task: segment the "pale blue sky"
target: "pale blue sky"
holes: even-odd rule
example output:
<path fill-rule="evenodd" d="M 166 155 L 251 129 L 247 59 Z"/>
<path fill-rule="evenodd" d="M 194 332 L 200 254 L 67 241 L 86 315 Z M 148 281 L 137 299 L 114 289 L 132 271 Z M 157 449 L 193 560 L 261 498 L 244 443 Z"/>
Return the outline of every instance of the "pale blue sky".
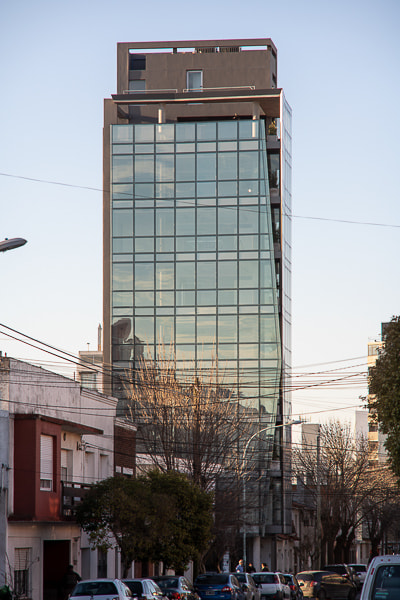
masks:
<path fill-rule="evenodd" d="M 29 240 L 25 247 L 0 255 L 0 322 L 72 353 L 97 345 L 97 325 L 102 319 L 102 192 L 36 182 L 18 177 L 46 180 L 100 189 L 102 184 L 102 146 L 103 99 L 116 91 L 116 44 L 120 41 L 270 37 L 278 48 L 278 86 L 283 88 L 293 111 L 293 362 L 296 374 L 299 366 L 362 357 L 358 360 L 307 369 L 320 370 L 358 364 L 351 372 L 365 369 L 367 342 L 379 334 L 381 322 L 400 312 L 400 285 L 397 271 L 400 246 L 400 209 L 398 187 L 400 124 L 399 111 L 400 5 L 398 1 L 259 0 L 243 2 L 225 0 L 194 2 L 102 0 L 37 1 L 15 0 L 0 7 L 0 114 L 1 122 L 0 173 L 17 177 L 0 175 L 0 238 L 21 236 Z M 294 412 L 308 412 L 355 406 L 365 387 L 332 387 L 295 393 Z M 52 358 L 9 340 L 0 332 L 0 349 L 18 358 L 48 361 Z M 340 223 L 334 219 L 395 225 L 399 228 Z M 341 418 L 351 418 L 353 407 L 340 414 Z M 302 217 L 320 217 L 334 221 L 316 220 Z"/>

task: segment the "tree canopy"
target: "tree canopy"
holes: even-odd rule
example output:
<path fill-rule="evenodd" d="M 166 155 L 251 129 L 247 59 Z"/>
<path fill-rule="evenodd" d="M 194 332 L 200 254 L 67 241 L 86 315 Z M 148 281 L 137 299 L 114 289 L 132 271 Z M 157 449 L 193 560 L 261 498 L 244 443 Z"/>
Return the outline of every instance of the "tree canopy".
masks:
<path fill-rule="evenodd" d="M 387 326 L 383 340 L 384 344 L 377 359 L 375 366 L 370 369 L 369 391 L 370 397 L 368 407 L 377 420 L 381 431 L 387 435 L 385 445 L 391 467 L 396 475 L 400 477 L 400 317 L 395 315 Z"/>
<path fill-rule="evenodd" d="M 173 568 L 179 573 L 185 568 L 190 560 L 197 560 L 208 546 L 211 537 L 212 517 L 212 495 L 200 489 L 184 475 L 176 472 L 161 473 L 156 471 L 152 471 L 135 479 L 129 479 L 119 476 L 106 479 L 92 486 L 78 507 L 76 516 L 79 524 L 88 534 L 92 546 L 102 548 L 119 547 L 125 577 L 133 560 L 152 561 L 163 561 L 165 568 Z"/>

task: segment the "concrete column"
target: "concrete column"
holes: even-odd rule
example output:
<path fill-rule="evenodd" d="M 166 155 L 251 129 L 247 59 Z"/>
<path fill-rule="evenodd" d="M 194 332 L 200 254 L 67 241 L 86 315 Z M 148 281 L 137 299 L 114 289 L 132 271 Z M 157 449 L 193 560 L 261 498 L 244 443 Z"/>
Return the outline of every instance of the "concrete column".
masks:
<path fill-rule="evenodd" d="M 165 123 L 165 105 L 161 104 L 158 108 L 158 123 L 160 124 Z"/>
<path fill-rule="evenodd" d="M 8 531 L 8 478 L 9 456 L 9 415 L 8 411 L 0 410 L 0 533 L 0 587 L 6 583 L 6 574 L 8 571 L 8 567 L 6 559 Z"/>

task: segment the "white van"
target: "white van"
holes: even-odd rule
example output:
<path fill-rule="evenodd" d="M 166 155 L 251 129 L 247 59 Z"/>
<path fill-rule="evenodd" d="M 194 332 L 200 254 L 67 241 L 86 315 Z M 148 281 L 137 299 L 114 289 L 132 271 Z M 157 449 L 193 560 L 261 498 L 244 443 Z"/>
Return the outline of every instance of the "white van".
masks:
<path fill-rule="evenodd" d="M 400 555 L 384 555 L 373 558 L 368 568 L 362 591 L 360 600 L 400 600 Z"/>

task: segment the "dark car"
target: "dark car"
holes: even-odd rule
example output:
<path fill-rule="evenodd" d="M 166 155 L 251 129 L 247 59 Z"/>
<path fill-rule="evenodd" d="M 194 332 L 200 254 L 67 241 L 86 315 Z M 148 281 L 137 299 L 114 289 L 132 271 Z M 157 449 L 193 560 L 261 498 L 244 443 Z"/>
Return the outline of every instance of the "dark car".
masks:
<path fill-rule="evenodd" d="M 304 598 L 317 598 L 320 600 L 325 600 L 329 598 L 331 600 L 355 600 L 356 594 L 356 590 L 354 584 L 347 578 L 336 573 L 325 571 L 305 571 L 297 574 L 296 577 L 300 585 L 303 592 Z"/>
<path fill-rule="evenodd" d="M 152 578 L 160 588 L 165 596 L 166 596 L 171 600 L 199 600 L 199 597 L 194 588 L 185 576 L 154 576 Z"/>
<path fill-rule="evenodd" d="M 357 575 L 354 569 L 348 565 L 343 563 L 338 564 L 331 564 L 323 566 L 325 570 L 337 573 L 347 578 L 352 581 L 355 586 L 359 591 L 362 586 L 360 579 Z"/>
<path fill-rule="evenodd" d="M 291 594 L 291 600 L 303 600 L 303 592 L 296 578 L 293 574 L 288 574 L 284 573 L 283 576 L 284 577 L 286 582 L 289 586 Z"/>
<path fill-rule="evenodd" d="M 195 590 L 199 595 L 202 600 L 245 600 L 245 595 L 237 578 L 236 575 L 227 573 L 206 573 L 198 576 L 194 583 Z"/>

